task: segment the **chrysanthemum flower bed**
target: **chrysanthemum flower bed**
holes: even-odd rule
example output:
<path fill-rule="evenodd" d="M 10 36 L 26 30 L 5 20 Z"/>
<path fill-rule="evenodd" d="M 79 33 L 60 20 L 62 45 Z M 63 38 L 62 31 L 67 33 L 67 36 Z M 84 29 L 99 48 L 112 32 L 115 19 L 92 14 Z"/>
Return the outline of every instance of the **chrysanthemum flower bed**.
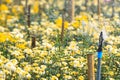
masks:
<path fill-rule="evenodd" d="M 65 22 L 64 26 L 65 26 L 63 41 L 61 43 L 61 33 L 62 19 L 63 18 L 59 17 L 54 20 L 47 20 L 43 18 L 39 24 L 38 20 L 35 19 L 37 15 L 38 11 L 36 7 L 34 6 L 33 5 L 32 14 L 33 18 L 32 19 L 31 27 L 26 26 L 25 17 L 21 15 L 23 15 L 23 5 L 18 6 L 13 6 L 12 11 L 12 13 L 10 13 L 11 9 L 6 5 L 5 4 L 11 5 L 11 0 L 6 0 L 6 2 L 0 6 L 2 10 L 0 17 L 0 24 L 1 22 L 0 31 L 0 80 L 54 80 L 87 80 L 87 74 L 88 69 L 87 62 L 87 54 L 94 54 L 95 58 L 95 74 L 97 70 L 97 56 L 96 58 L 97 52 L 98 43 L 99 35 L 100 31 L 102 31 L 106 34 L 104 34 L 105 41 L 103 47 L 102 69 L 102 80 L 119 80 L 120 78 L 120 58 L 119 60 L 120 54 L 120 26 L 119 21 L 120 23 L 119 17 L 115 17 L 111 20 L 102 16 L 101 15 L 100 21 L 96 20 L 96 15 L 92 16 L 84 12 L 75 17 L 74 21 L 70 23 L 66 21 Z M 31 36 L 35 36 L 36 38 L 36 46 L 35 48 L 31 48 Z M 48 17 L 47 14 L 43 13 L 45 18 Z M 37 5 L 37 1 L 35 4 Z M 34 22 L 32 21 L 35 20 Z"/>

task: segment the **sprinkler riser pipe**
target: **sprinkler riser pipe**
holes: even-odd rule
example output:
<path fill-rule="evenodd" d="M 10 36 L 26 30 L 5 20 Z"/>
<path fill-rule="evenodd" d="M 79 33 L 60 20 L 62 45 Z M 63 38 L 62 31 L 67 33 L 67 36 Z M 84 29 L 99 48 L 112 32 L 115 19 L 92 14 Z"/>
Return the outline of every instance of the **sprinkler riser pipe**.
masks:
<path fill-rule="evenodd" d="M 101 58 L 98 58 L 98 67 L 97 72 L 97 76 L 96 80 L 101 80 Z"/>

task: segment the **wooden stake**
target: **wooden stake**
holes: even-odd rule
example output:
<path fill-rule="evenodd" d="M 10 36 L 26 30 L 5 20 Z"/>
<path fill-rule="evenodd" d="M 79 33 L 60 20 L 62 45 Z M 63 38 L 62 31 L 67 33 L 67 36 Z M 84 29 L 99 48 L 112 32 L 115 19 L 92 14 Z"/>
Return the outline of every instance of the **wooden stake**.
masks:
<path fill-rule="evenodd" d="M 69 20 L 67 21 L 72 22 L 74 19 L 74 11 L 75 5 L 74 4 L 74 0 L 69 0 L 68 3 L 68 8 L 67 6 L 68 10 L 68 14 Z"/>
<path fill-rule="evenodd" d="M 0 0 L 0 7 L 2 3 L 2 0 Z M 1 6 L 0 8 L 0 14 L 1 12 Z"/>
<path fill-rule="evenodd" d="M 64 33 L 64 23 L 65 17 L 64 16 L 65 14 L 63 10 L 62 17 L 62 21 L 61 34 L 61 42 L 62 44 Z"/>
<path fill-rule="evenodd" d="M 100 0 L 98 0 L 98 20 L 100 20 L 100 15 L 101 11 L 100 6 L 101 8 L 100 4 Z"/>
<path fill-rule="evenodd" d="M 21 4 L 21 0 L 19 0 L 19 6 Z"/>
<path fill-rule="evenodd" d="M 87 56 L 88 68 L 88 80 L 95 80 L 94 69 L 94 55 L 92 54 L 88 54 Z"/>
<path fill-rule="evenodd" d="M 31 22 L 30 18 L 31 20 L 30 16 L 31 18 L 31 6 L 29 4 L 28 9 L 28 13 L 27 14 L 28 20 L 27 18 L 28 27 L 30 27 Z"/>
<path fill-rule="evenodd" d="M 21 0 L 14 0 L 14 2 L 15 4 L 20 5 L 21 4 Z"/>
<path fill-rule="evenodd" d="M 41 19 L 42 9 L 43 8 L 41 4 L 40 3 L 39 6 L 39 10 L 38 14 Z M 40 0 L 39 0 L 39 3 L 42 1 Z"/>
<path fill-rule="evenodd" d="M 25 3 L 25 10 L 24 8 L 25 12 L 24 10 L 26 16 L 28 12 L 28 0 L 26 0 Z"/>
<path fill-rule="evenodd" d="M 7 20 L 8 22 L 7 18 L 8 14 L 6 12 L 5 19 L 5 27 L 7 27 Z"/>
<path fill-rule="evenodd" d="M 87 12 L 87 6 L 88 0 L 85 0 L 85 4 L 86 10 Z"/>
<path fill-rule="evenodd" d="M 2 0 L 0 0 L 0 6 L 2 4 Z"/>
<path fill-rule="evenodd" d="M 115 4 L 115 0 L 113 0 L 112 7 L 112 17 L 111 15 L 112 19 L 114 17 L 115 9 L 114 10 Z"/>
<path fill-rule="evenodd" d="M 34 36 L 32 36 L 31 48 L 34 48 L 36 45 L 36 37 Z"/>
<path fill-rule="evenodd" d="M 39 5 L 39 10 L 38 14 L 39 18 L 39 24 L 41 24 L 41 20 L 42 16 L 41 18 L 42 13 L 42 9 L 40 3 Z"/>

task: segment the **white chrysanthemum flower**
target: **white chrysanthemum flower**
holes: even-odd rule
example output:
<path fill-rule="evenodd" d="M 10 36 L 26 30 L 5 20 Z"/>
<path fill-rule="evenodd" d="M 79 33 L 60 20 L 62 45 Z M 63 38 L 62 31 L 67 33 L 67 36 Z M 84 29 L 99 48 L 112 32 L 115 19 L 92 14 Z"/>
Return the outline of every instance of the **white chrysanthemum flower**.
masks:
<path fill-rule="evenodd" d="M 68 48 L 69 50 L 73 50 L 74 51 L 78 50 L 78 47 L 76 42 L 72 41 L 71 43 L 70 41 L 70 44 Z"/>
<path fill-rule="evenodd" d="M 28 73 L 26 76 L 27 79 L 30 79 L 31 77 L 30 73 L 29 75 Z"/>
<path fill-rule="evenodd" d="M 5 73 L 4 72 L 0 70 L 0 80 L 5 80 Z"/>
<path fill-rule="evenodd" d="M 11 71 L 15 71 L 16 69 L 15 65 L 11 62 L 9 62 L 5 64 L 4 67 L 5 68 Z"/>
<path fill-rule="evenodd" d="M 80 62 L 78 60 L 74 60 L 73 64 L 74 62 L 74 67 L 79 67 L 80 66 Z"/>
<path fill-rule="evenodd" d="M 18 51 L 14 51 L 10 54 L 12 55 L 19 56 L 20 54 L 20 52 Z"/>

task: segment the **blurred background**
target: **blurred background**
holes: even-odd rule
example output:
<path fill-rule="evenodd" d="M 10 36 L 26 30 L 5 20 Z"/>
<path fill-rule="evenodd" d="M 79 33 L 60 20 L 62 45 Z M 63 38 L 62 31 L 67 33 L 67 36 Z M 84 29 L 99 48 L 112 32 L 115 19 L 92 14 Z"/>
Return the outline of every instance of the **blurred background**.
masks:
<path fill-rule="evenodd" d="M 43 17 L 40 19 L 49 19 L 51 21 L 55 20 L 57 18 L 62 15 L 61 14 L 62 10 L 64 9 L 68 10 L 66 9 L 70 6 L 67 6 L 67 2 L 70 0 L 5 0 L 0 0 L 0 10 L 2 13 L 0 14 L 5 13 L 12 16 L 14 15 L 18 16 L 16 15 L 23 15 L 24 17 L 24 13 L 28 10 L 25 9 L 27 5 L 31 5 L 31 7 L 32 11 L 31 9 L 32 16 L 34 20 L 35 22 L 35 20 L 39 20 L 39 17 L 37 16 Z M 120 0 L 100 0 L 101 8 L 100 6 L 101 11 L 101 15 L 107 18 L 109 18 L 115 16 L 120 16 L 120 8 L 119 6 Z M 80 14 L 82 12 L 86 12 L 92 16 L 93 16 L 97 14 L 97 0 L 74 0 L 75 4 L 75 16 Z M 27 3 L 26 5 L 26 1 L 27 1 Z M 23 17 L 19 18 L 20 19 Z"/>

